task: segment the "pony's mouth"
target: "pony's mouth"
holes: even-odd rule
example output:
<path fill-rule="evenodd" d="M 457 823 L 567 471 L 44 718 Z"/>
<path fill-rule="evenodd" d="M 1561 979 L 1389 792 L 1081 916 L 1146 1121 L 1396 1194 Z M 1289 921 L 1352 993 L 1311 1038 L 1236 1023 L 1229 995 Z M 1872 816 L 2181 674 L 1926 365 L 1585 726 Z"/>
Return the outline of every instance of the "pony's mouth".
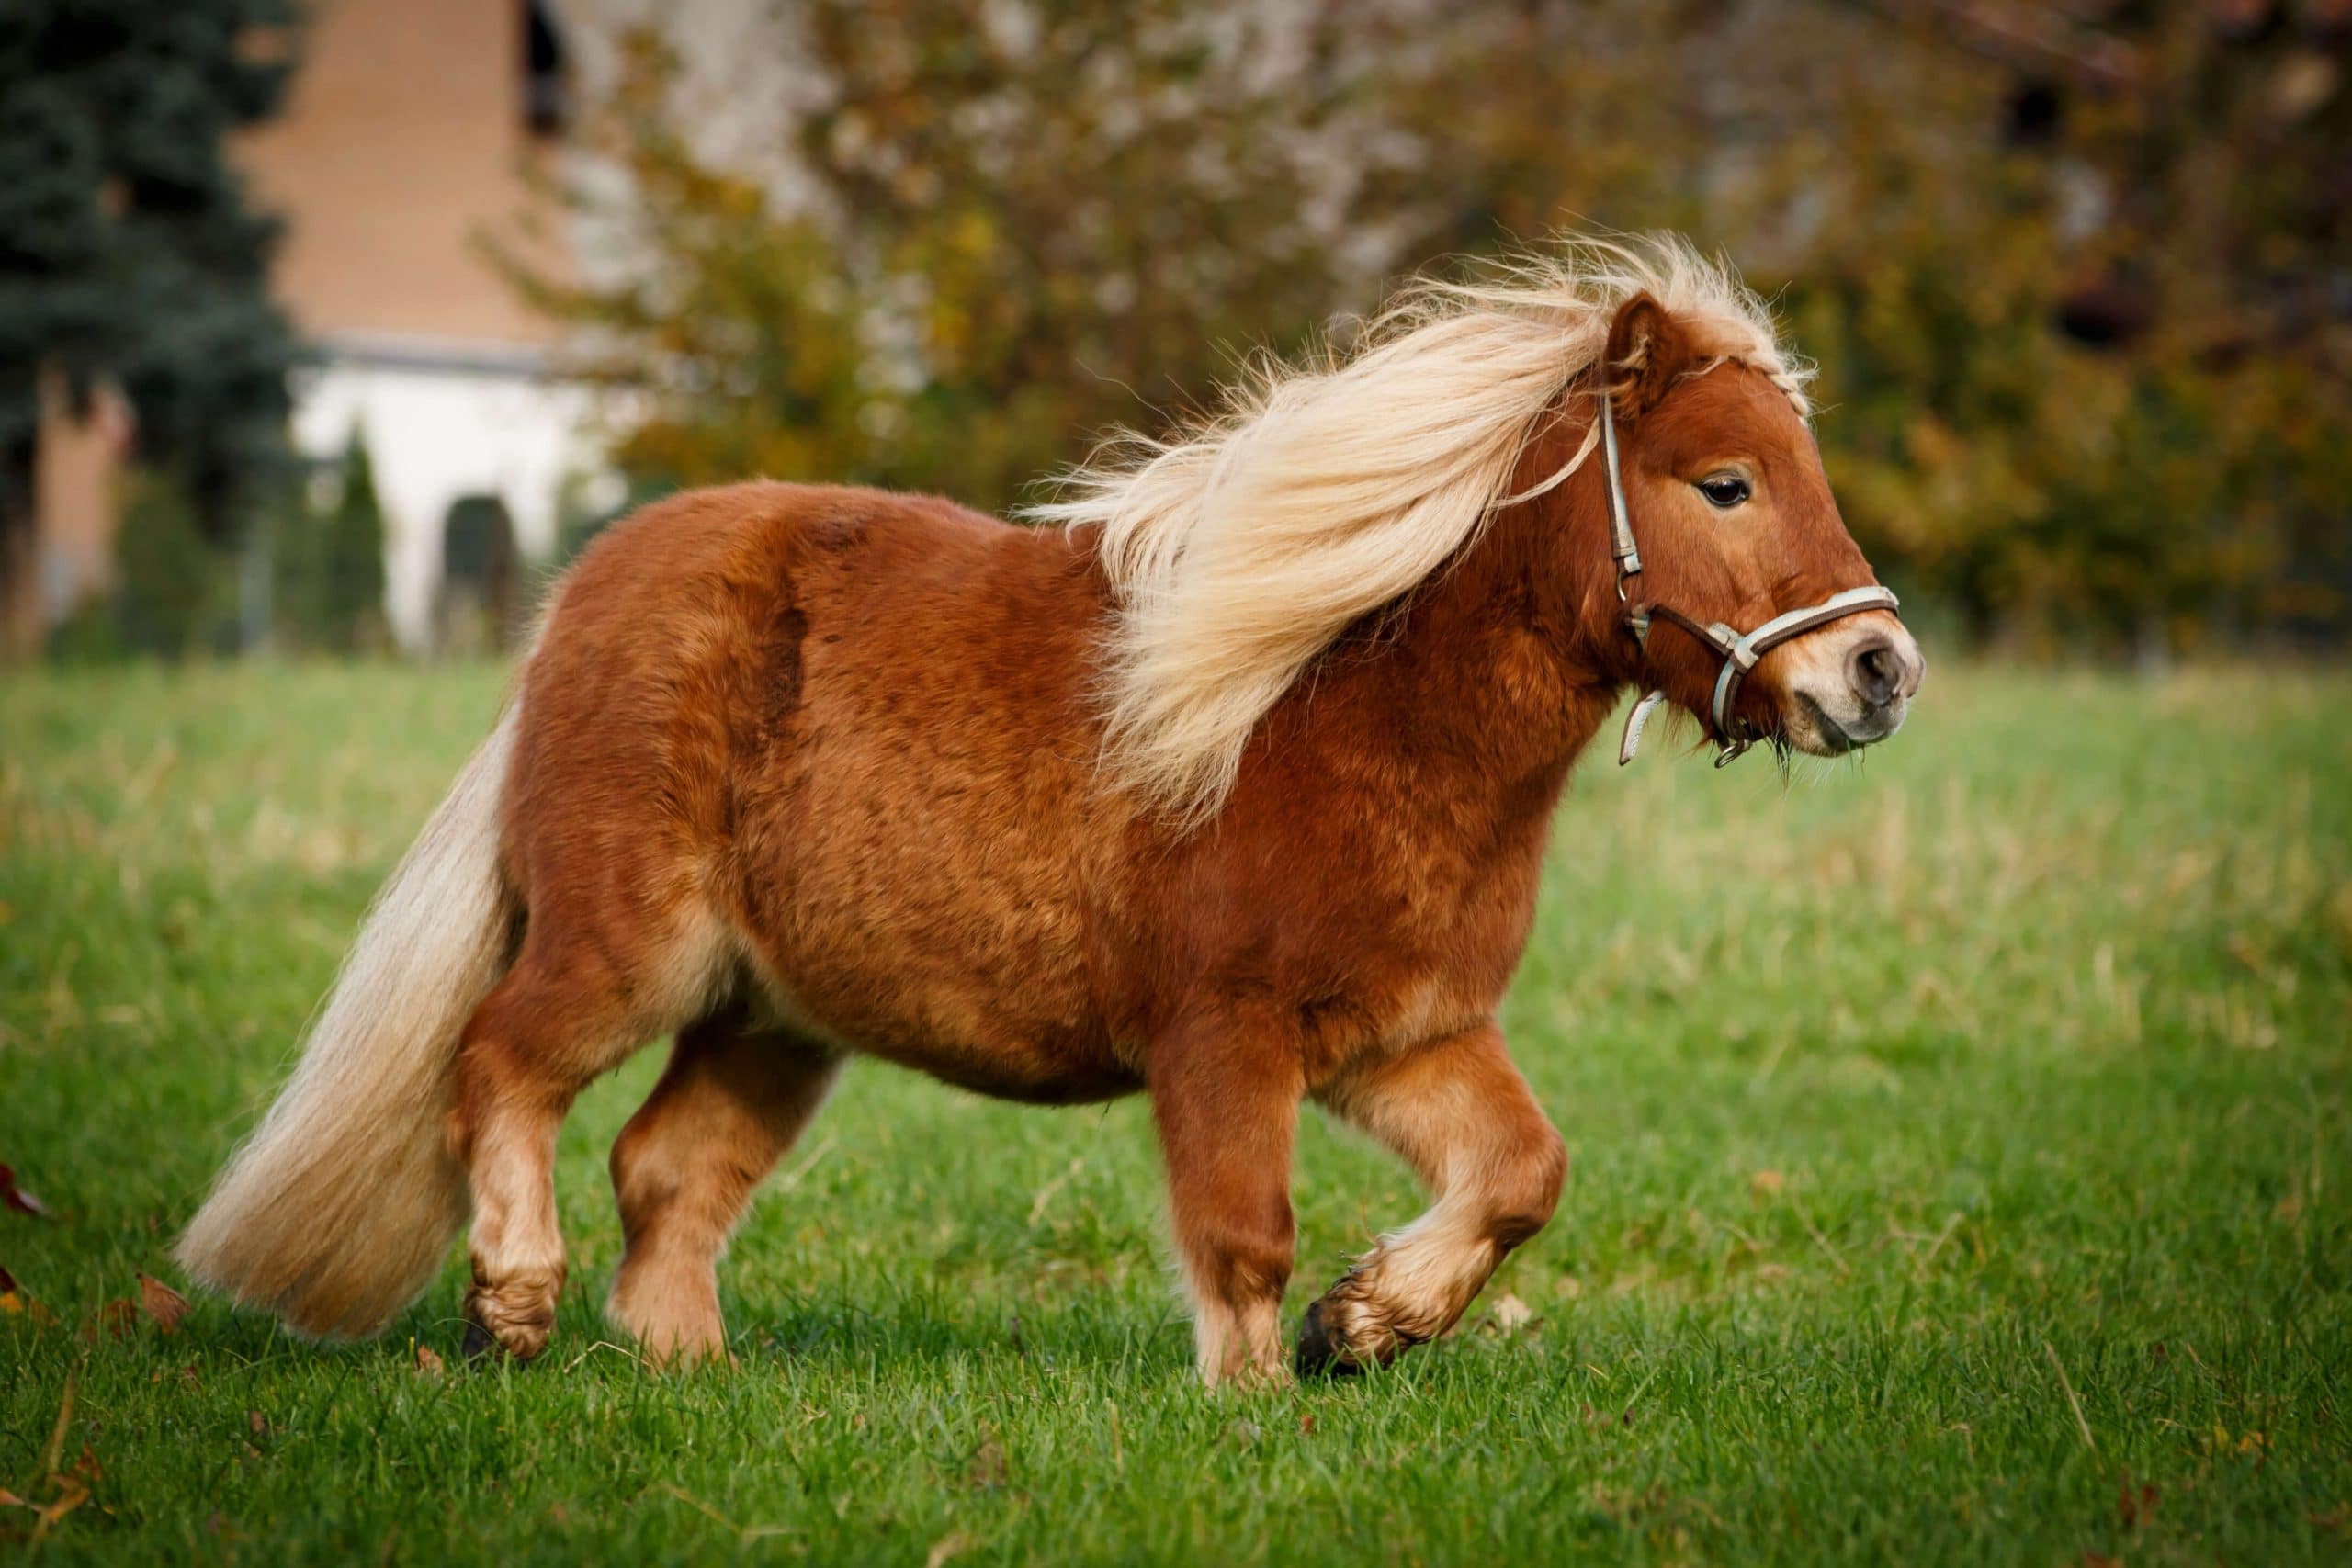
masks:
<path fill-rule="evenodd" d="M 1809 694 L 1801 691 L 1794 694 L 1809 720 L 1810 737 L 1798 738 L 1800 749 L 1816 755 L 1834 757 L 1847 754 L 1868 743 L 1854 737 Z M 1814 745 L 1802 744 L 1806 738 L 1814 740 Z"/>
<path fill-rule="evenodd" d="M 1778 739 L 1788 748 L 1815 756 L 1829 758 L 1845 756 L 1891 738 L 1901 727 L 1908 704 L 1900 700 L 1841 721 L 1813 695 L 1800 690 L 1792 693 L 1797 705 L 1796 722 L 1784 725 Z"/>

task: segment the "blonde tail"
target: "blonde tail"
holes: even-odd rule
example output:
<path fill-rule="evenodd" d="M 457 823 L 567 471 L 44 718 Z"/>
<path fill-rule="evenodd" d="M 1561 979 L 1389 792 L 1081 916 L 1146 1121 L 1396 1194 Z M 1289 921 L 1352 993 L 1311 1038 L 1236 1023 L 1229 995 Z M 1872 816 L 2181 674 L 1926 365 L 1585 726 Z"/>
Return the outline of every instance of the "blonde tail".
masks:
<path fill-rule="evenodd" d="M 469 1209 L 464 1171 L 446 1142 L 462 1027 L 506 965 L 516 911 L 499 870 L 501 806 L 521 706 L 518 698 L 472 759 L 376 899 L 285 1089 L 223 1174 L 177 1247 L 177 1258 L 197 1281 L 316 1337 L 363 1337 L 379 1332 L 430 1282 Z"/>

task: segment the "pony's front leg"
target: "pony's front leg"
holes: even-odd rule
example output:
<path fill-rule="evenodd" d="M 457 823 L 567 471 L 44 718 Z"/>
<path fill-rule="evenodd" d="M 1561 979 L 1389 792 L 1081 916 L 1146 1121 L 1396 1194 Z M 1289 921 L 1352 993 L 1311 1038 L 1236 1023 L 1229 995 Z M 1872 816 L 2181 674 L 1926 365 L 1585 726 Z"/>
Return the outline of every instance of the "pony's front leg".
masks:
<path fill-rule="evenodd" d="M 1148 1085 L 1166 1163 L 1175 1241 L 1193 1300 L 1198 1370 L 1205 1382 L 1284 1381 L 1290 1375 L 1279 1325 L 1280 1304 L 1294 1264 L 1295 1233 L 1288 1189 L 1297 1111 L 1303 1090 L 1297 1058 L 1288 1037 L 1219 1017 L 1182 1027 L 1154 1045 L 1148 1066 Z"/>
<path fill-rule="evenodd" d="M 1394 1149 L 1413 1165 L 1438 1200 L 1419 1221 L 1388 1236 L 1308 1310 L 1297 1349 L 1300 1372 L 1358 1371 L 1442 1333 L 1457 1320 L 1509 1251 L 1541 1230 L 1553 1213 L 1567 1168 L 1564 1145 L 1507 1055 L 1500 1032 L 1490 1024 L 1351 1069 L 1317 1091 L 1326 1107 Z"/>

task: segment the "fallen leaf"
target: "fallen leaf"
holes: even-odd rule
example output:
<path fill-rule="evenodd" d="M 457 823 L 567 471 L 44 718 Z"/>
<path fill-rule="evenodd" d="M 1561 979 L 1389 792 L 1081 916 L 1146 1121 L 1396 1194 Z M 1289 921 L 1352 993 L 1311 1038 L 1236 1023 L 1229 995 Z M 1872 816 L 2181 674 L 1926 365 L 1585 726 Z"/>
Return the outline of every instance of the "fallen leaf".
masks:
<path fill-rule="evenodd" d="M 44 1303 L 25 1292 L 20 1284 L 5 1268 L 0 1268 L 0 1315 L 27 1314 L 36 1325 L 47 1326 L 55 1323 L 55 1316 Z"/>
<path fill-rule="evenodd" d="M 2127 1475 L 2122 1483 L 2119 1497 L 2119 1515 L 2123 1527 L 2128 1530 L 2136 1529 L 2152 1518 L 2155 1512 L 2160 1496 L 2159 1490 L 2152 1483 L 2143 1483 L 2135 1488 Z"/>
<path fill-rule="evenodd" d="M 925 1558 L 925 1568 L 941 1568 L 953 1558 L 970 1549 L 974 1542 L 969 1535 L 959 1529 L 952 1531 L 933 1543 Z"/>
<path fill-rule="evenodd" d="M 262 1412 L 257 1409 L 249 1409 L 247 1413 L 248 1428 L 256 1437 L 267 1436 L 269 1425 Z"/>
<path fill-rule="evenodd" d="M 1492 1315 L 1497 1326 L 1506 1332 L 1511 1332 L 1525 1326 L 1532 1321 L 1534 1315 L 1532 1310 L 1522 1300 L 1512 1293 L 1507 1293 L 1493 1303 Z"/>
<path fill-rule="evenodd" d="M 137 1311 L 130 1301 L 118 1299 L 104 1303 L 91 1321 L 84 1329 L 81 1336 L 85 1343 L 95 1344 L 103 1329 L 118 1340 L 125 1337 L 131 1332 L 136 1321 Z"/>
<path fill-rule="evenodd" d="M 29 1542 L 37 1545 L 58 1521 L 87 1501 L 90 1495 L 89 1488 L 78 1480 L 68 1477 L 56 1498 L 40 1507 L 37 1523 Z"/>
<path fill-rule="evenodd" d="M 1007 1479 L 1008 1468 L 1006 1450 L 994 1434 L 990 1433 L 985 1437 L 971 1462 L 967 1479 L 969 1485 L 980 1488 L 995 1488 L 1002 1485 Z"/>
<path fill-rule="evenodd" d="M 68 1473 L 93 1486 L 103 1479 L 104 1472 L 90 1445 L 85 1441 L 74 1466 Z"/>
<path fill-rule="evenodd" d="M 18 1187 L 12 1168 L 0 1163 L 0 1205 L 34 1217 L 50 1217 L 51 1211 L 40 1200 Z"/>
<path fill-rule="evenodd" d="M 1313 1436 L 1317 1428 L 1315 1416 L 1311 1412 L 1303 1414 L 1300 1420 L 1300 1431 L 1303 1436 Z"/>
<path fill-rule="evenodd" d="M 190 1307 L 187 1299 L 171 1287 L 141 1271 L 137 1275 L 141 1291 L 140 1304 L 144 1313 L 156 1323 L 161 1333 L 167 1337 L 175 1333 Z"/>
<path fill-rule="evenodd" d="M 1778 1194 L 1783 1188 L 1786 1182 L 1782 1173 L 1776 1169 L 1762 1169 L 1754 1173 L 1751 1179 L 1751 1196 L 1759 1201 Z"/>
<path fill-rule="evenodd" d="M 414 1346 L 414 1368 L 416 1374 L 428 1380 L 439 1380 L 445 1372 L 445 1363 L 442 1357 L 428 1346 L 419 1344 Z"/>

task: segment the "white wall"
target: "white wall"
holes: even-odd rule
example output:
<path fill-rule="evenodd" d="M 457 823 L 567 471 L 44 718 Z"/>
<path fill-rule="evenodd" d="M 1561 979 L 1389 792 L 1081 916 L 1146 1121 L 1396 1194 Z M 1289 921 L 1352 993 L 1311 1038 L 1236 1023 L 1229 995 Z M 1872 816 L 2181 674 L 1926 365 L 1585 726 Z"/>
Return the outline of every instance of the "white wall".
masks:
<path fill-rule="evenodd" d="M 554 550 L 558 487 L 568 474 L 603 474 L 606 467 L 585 435 L 591 403 L 583 389 L 548 378 L 529 355 L 501 348 L 401 342 L 375 344 L 329 344 L 325 362 L 296 379 L 294 440 L 305 456 L 331 459 L 342 457 L 356 427 L 368 445 L 386 527 L 387 615 L 394 635 L 404 650 L 424 651 L 430 643 L 434 604 L 441 581 L 443 532 L 451 505 L 469 495 L 495 495 L 512 518 L 517 547 L 526 558 L 544 559 Z"/>

